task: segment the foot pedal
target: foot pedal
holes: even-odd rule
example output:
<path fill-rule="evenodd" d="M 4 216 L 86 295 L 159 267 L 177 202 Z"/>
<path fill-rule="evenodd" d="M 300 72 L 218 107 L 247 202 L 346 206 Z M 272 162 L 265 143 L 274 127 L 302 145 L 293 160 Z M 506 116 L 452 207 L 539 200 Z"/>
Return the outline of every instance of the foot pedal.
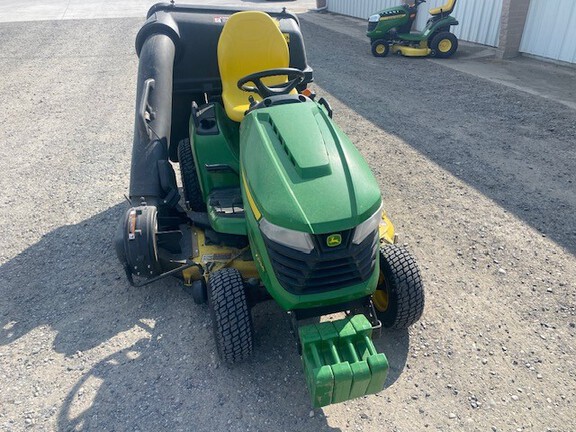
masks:
<path fill-rule="evenodd" d="M 356 315 L 336 321 L 309 325 L 299 328 L 299 336 L 302 347 L 302 359 L 308 388 L 315 408 L 341 402 L 381 391 L 387 376 L 388 368 L 388 362 L 385 355 L 377 352 L 371 339 L 372 327 L 365 315 Z"/>
<path fill-rule="evenodd" d="M 208 205 L 213 208 L 218 217 L 237 217 L 244 218 L 244 208 L 240 188 L 226 188 L 222 189 L 216 189 L 208 196 Z"/>

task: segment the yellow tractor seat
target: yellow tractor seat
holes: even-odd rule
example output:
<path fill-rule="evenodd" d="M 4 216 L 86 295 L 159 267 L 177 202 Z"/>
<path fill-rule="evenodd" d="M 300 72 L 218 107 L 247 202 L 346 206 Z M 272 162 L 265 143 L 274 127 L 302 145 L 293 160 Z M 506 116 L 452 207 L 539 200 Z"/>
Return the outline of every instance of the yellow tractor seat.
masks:
<path fill-rule="evenodd" d="M 443 14 L 443 13 L 448 15 L 451 14 L 455 6 L 456 2 L 456 0 L 448 0 L 447 3 L 439 7 L 435 8 L 429 10 L 429 13 L 434 16 Z"/>
<path fill-rule="evenodd" d="M 239 79 L 251 74 L 265 70 L 289 67 L 289 52 L 287 43 L 279 28 L 279 24 L 266 13 L 258 11 L 246 11 L 233 14 L 227 21 L 224 26 L 218 42 L 217 52 L 219 69 L 222 82 L 222 98 L 225 110 L 229 118 L 237 122 L 242 121 L 244 114 L 249 108 L 249 96 L 252 95 L 257 102 L 262 99 L 255 93 L 250 93 L 239 89 L 237 85 Z M 287 76 L 277 76 L 262 79 L 268 85 L 280 84 L 287 82 Z"/>

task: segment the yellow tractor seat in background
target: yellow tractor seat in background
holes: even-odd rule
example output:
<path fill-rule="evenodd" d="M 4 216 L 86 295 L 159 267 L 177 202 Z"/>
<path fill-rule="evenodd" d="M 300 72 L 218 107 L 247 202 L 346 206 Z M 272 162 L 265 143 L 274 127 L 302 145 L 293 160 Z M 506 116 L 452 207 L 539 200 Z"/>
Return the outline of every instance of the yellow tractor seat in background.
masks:
<path fill-rule="evenodd" d="M 455 6 L 456 2 L 456 0 L 448 0 L 447 3 L 439 7 L 435 8 L 429 10 L 429 13 L 434 16 L 439 15 L 443 13 L 448 15 L 451 14 Z"/>
<path fill-rule="evenodd" d="M 225 24 L 219 39 L 217 52 L 219 69 L 222 82 L 222 98 L 224 107 L 228 117 L 234 121 L 241 122 L 250 105 L 249 98 L 251 94 L 256 101 L 262 100 L 257 93 L 249 93 L 238 88 L 237 84 L 240 79 L 248 75 L 265 70 L 289 67 L 289 52 L 287 43 L 279 28 L 278 22 L 265 13 L 258 11 L 247 11 L 233 14 Z M 267 85 L 281 84 L 287 82 L 287 76 L 277 76 L 264 79 Z"/>

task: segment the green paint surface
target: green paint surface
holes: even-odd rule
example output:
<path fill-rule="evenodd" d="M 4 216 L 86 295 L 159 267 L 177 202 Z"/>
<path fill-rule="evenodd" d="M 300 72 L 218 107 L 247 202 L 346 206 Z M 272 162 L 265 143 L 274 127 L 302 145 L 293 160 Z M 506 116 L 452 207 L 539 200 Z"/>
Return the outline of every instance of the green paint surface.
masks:
<path fill-rule="evenodd" d="M 387 376 L 388 368 L 388 363 L 384 354 L 377 352 L 371 339 L 371 326 L 365 315 L 358 315 L 331 322 L 326 322 L 299 327 L 299 336 L 302 347 L 302 360 L 313 407 L 319 407 L 341 402 L 366 395 L 376 393 L 382 390 Z"/>

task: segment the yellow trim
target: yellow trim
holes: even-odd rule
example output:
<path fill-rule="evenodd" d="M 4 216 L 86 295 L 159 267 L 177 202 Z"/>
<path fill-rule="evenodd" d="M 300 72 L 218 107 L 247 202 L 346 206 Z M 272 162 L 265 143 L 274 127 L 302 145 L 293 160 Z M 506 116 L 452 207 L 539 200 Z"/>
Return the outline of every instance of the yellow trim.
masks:
<path fill-rule="evenodd" d="M 388 308 L 389 301 L 388 296 L 386 292 L 382 290 L 377 290 L 373 295 L 373 300 L 375 308 L 380 312 L 385 312 Z"/>
<path fill-rule="evenodd" d="M 385 212 L 383 212 L 381 221 L 379 225 L 379 233 L 380 243 L 394 244 L 395 230 L 393 224 L 387 216 Z"/>
<path fill-rule="evenodd" d="M 251 209 L 257 221 L 261 219 L 261 213 L 257 207 L 249 189 L 248 184 L 245 177 L 244 172 L 242 172 L 242 179 L 244 187 L 245 192 Z"/>
<path fill-rule="evenodd" d="M 377 289 L 372 296 L 374 305 L 377 311 L 381 312 L 385 312 L 388 308 L 389 304 L 389 298 L 387 289 L 385 284 L 385 280 L 384 276 L 382 272 L 380 272 L 379 276 Z"/>
<path fill-rule="evenodd" d="M 383 21 L 392 20 L 404 17 L 406 15 L 404 14 L 398 14 L 400 15 L 384 16 L 379 19 L 379 21 Z"/>
<path fill-rule="evenodd" d="M 446 53 L 450 51 L 452 47 L 452 42 L 448 39 L 444 39 L 440 41 L 438 45 L 438 50 L 443 53 Z"/>
<path fill-rule="evenodd" d="M 376 290 L 372 296 L 375 308 L 380 312 L 384 312 L 388 309 L 389 303 L 389 298 L 384 276 L 382 270 L 380 270 L 379 277 Z M 394 244 L 395 236 L 395 228 L 385 212 L 382 212 L 382 219 L 379 225 L 379 238 L 381 244 Z"/>
<path fill-rule="evenodd" d="M 379 54 L 383 54 L 385 51 L 385 45 L 383 44 L 378 44 L 375 49 L 376 53 Z"/>

